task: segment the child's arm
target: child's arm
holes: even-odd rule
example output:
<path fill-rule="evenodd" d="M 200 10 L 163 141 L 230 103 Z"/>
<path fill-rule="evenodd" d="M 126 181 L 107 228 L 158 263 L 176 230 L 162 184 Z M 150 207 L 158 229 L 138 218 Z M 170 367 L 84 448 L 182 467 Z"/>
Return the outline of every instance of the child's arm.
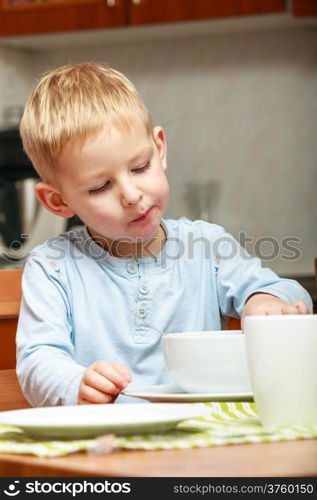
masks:
<path fill-rule="evenodd" d="M 243 318 L 247 315 L 264 314 L 290 314 L 307 313 L 312 311 L 312 300 L 306 290 L 294 280 L 281 278 L 269 268 L 263 266 L 259 259 L 248 254 L 230 234 L 224 232 L 222 228 L 218 227 L 215 241 L 219 243 L 215 247 L 217 251 L 217 273 L 216 277 L 218 301 L 221 314 L 225 317 L 231 316 Z"/>
<path fill-rule="evenodd" d="M 23 292 L 16 337 L 17 353 L 17 361 L 16 370 L 21 387 L 26 398 L 33 406 L 50 406 L 66 404 L 76 404 L 79 384 L 86 367 L 76 362 L 74 354 L 74 346 L 71 340 L 72 326 L 68 311 L 67 299 L 62 286 L 60 285 L 59 272 L 56 272 L 56 278 L 49 275 L 49 271 L 55 272 L 55 268 L 52 268 L 48 259 L 44 259 L 32 253 L 28 260 L 24 269 L 22 284 Z"/>
<path fill-rule="evenodd" d="M 84 324 L 83 330 L 84 334 L 78 339 L 73 311 L 73 302 L 77 302 L 78 291 L 75 285 L 69 281 L 61 259 L 56 266 L 51 267 L 51 261 L 33 252 L 25 267 L 23 277 L 23 293 L 17 335 L 17 374 L 25 396 L 33 406 L 45 406 L 113 402 L 118 394 L 131 380 L 130 372 L 125 366 L 105 361 L 94 361 L 98 356 L 103 357 L 103 352 L 96 349 L 90 349 L 90 344 L 97 344 L 97 332 L 95 332 L 90 318 L 94 314 L 90 311 L 94 301 L 86 304 L 87 314 L 82 311 L 82 306 L 77 307 L 77 321 Z M 84 352 L 89 351 L 86 365 L 84 357 L 79 363 L 76 348 Z M 102 327 L 102 336 L 106 328 Z"/>
<path fill-rule="evenodd" d="M 127 367 L 117 364 L 112 364 L 103 360 L 99 360 L 87 368 L 82 377 L 79 388 L 78 399 L 78 404 L 90 404 L 95 403 L 100 404 L 113 403 L 116 398 L 122 389 L 124 389 L 132 380 L 131 375 Z"/>

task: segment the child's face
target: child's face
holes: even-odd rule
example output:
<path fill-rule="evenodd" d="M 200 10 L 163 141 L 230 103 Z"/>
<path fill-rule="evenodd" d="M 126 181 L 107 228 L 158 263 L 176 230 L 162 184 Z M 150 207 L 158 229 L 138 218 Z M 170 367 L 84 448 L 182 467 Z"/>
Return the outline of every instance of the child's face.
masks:
<path fill-rule="evenodd" d="M 68 147 L 62 154 L 59 163 L 60 172 L 57 179 L 60 194 L 67 205 L 88 227 L 92 236 L 104 239 L 109 246 L 113 240 L 128 239 L 134 241 L 138 239 L 146 240 L 159 234 L 160 221 L 168 203 L 169 187 L 165 174 L 166 164 L 166 144 L 163 130 L 159 127 L 155 127 L 153 132 L 154 138 L 149 135 L 144 125 L 135 125 L 132 132 L 123 132 L 112 126 L 111 131 L 105 129 L 92 139 L 88 139 L 82 147 Z"/>

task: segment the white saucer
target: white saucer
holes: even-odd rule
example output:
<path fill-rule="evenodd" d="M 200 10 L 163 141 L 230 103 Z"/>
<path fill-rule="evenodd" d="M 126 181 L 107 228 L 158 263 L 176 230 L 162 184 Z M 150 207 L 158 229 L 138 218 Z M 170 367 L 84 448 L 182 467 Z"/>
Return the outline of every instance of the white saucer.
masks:
<path fill-rule="evenodd" d="M 209 402 L 225 401 L 229 402 L 240 401 L 253 401 L 253 394 L 250 392 L 243 393 L 239 392 L 223 393 L 204 393 L 200 394 L 194 393 L 187 393 L 183 391 L 177 386 L 173 384 L 169 384 L 165 385 L 157 385 L 149 386 L 133 390 L 128 390 L 122 391 L 123 395 L 147 400 L 153 402 Z"/>

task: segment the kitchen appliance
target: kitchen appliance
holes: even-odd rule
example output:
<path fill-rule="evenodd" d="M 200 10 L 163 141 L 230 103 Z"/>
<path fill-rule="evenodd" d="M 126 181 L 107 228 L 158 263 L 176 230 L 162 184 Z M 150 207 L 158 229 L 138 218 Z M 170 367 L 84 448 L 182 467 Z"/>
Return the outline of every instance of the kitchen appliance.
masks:
<path fill-rule="evenodd" d="M 206 180 L 202 181 L 191 181 L 186 184 L 185 199 L 187 203 L 190 215 L 194 220 L 198 219 L 206 221 L 212 221 L 213 210 L 217 203 L 219 198 L 220 188 L 218 181 L 214 180 Z"/>
<path fill-rule="evenodd" d="M 2 268 L 16 261 L 23 261 L 27 256 L 30 250 L 48 238 L 59 234 L 74 225 L 81 223 L 77 217 L 66 219 L 57 216 L 49 212 L 40 205 L 34 193 L 34 186 L 39 180 L 38 176 L 26 154 L 24 153 L 18 129 L 0 130 L 0 257 Z"/>

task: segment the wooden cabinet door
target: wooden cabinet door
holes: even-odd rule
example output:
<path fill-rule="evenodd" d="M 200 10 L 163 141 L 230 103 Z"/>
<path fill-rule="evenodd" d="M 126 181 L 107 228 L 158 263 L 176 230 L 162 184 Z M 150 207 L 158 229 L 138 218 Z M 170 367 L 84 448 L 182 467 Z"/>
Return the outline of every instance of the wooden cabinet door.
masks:
<path fill-rule="evenodd" d="M 129 0 L 129 24 L 137 25 L 194 20 L 216 18 L 240 16 L 244 15 L 283 12 L 286 9 L 285 0 Z"/>
<path fill-rule="evenodd" d="M 293 14 L 298 17 L 313 16 L 317 16 L 317 0 L 293 0 L 292 5 Z"/>
<path fill-rule="evenodd" d="M 126 20 L 126 0 L 13 0 L 0 0 L 0 36 L 63 32 L 120 26 L 124 25 Z"/>

